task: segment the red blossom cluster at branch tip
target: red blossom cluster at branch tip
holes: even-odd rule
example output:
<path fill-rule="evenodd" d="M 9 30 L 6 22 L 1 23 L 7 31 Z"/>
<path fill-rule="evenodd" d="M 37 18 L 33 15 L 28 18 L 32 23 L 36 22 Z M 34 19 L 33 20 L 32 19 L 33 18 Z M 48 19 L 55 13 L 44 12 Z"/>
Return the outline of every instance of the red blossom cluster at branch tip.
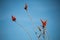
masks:
<path fill-rule="evenodd" d="M 25 4 L 24 8 L 27 12 L 28 7 L 28 6 L 29 5 Z"/>
<path fill-rule="evenodd" d="M 47 19 L 46 21 L 41 20 L 43 28 L 45 28 L 47 23 Z"/>
<path fill-rule="evenodd" d="M 16 21 L 16 17 L 14 16 L 12 16 L 12 21 Z"/>

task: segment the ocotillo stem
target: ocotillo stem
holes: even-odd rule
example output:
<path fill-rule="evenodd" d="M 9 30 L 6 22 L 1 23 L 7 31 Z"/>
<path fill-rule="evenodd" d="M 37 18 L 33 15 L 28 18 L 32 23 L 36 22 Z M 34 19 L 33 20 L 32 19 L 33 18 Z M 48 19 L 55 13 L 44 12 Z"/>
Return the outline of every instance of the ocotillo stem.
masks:
<path fill-rule="evenodd" d="M 31 16 L 30 13 L 28 13 L 28 11 L 26 11 L 28 15 L 28 16 L 30 19 L 32 23 L 32 26 L 34 27 L 34 23 Z M 35 32 L 35 29 L 33 28 L 34 31 Z M 36 35 L 37 36 L 37 35 Z M 37 38 L 38 38 L 38 37 Z M 39 39 L 38 40 L 39 40 Z"/>
<path fill-rule="evenodd" d="M 28 35 L 30 39 L 31 40 L 32 40 L 32 39 L 28 31 L 27 32 L 27 28 L 26 30 L 22 25 L 17 22 L 15 23 L 18 24 Z"/>

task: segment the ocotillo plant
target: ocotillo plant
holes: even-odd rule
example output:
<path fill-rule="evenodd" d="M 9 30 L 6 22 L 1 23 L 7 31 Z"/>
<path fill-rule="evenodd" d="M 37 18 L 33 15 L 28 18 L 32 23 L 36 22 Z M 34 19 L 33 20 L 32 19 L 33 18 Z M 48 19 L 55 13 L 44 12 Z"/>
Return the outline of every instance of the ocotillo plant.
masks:
<path fill-rule="evenodd" d="M 37 35 L 38 31 L 37 33 L 34 26 L 34 23 L 32 19 L 32 17 L 28 11 L 28 5 L 26 4 L 25 3 L 24 10 L 26 10 L 26 14 L 27 14 L 32 23 L 33 29 L 38 40 L 42 40 L 41 37 L 41 35 L 44 40 L 48 40 L 48 36 L 46 34 L 46 28 L 47 20 L 45 21 L 41 20 L 42 26 L 40 27 L 39 25 L 37 28 L 41 34 Z M 13 21 L 23 29 L 28 35 L 30 39 L 31 40 L 32 40 L 31 36 L 27 30 L 27 29 L 24 28 L 23 25 L 19 24 L 16 20 L 17 20 L 15 16 L 12 16 L 12 21 Z M 42 27 L 42 28 L 41 29 L 41 27 Z"/>

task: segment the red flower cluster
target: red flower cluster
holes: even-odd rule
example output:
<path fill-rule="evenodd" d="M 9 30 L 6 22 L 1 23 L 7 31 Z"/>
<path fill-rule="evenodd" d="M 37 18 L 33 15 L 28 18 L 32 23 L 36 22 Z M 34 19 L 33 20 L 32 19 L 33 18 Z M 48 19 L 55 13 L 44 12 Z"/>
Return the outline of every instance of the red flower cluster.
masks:
<path fill-rule="evenodd" d="M 12 16 L 12 21 L 16 21 L 16 17 L 14 16 Z"/>
<path fill-rule="evenodd" d="M 28 6 L 29 5 L 25 4 L 24 8 L 27 12 L 28 7 Z"/>
<path fill-rule="evenodd" d="M 43 28 L 46 26 L 47 22 L 47 20 L 45 21 L 41 20 Z"/>

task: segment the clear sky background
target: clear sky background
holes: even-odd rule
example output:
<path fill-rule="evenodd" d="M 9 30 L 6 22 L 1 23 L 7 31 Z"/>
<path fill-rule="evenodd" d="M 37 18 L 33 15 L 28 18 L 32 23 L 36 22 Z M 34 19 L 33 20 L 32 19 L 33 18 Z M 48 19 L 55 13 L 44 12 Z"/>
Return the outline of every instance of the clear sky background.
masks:
<path fill-rule="evenodd" d="M 30 40 L 29 36 L 27 34 L 21 27 L 22 26 L 17 25 L 17 23 L 16 23 L 11 20 L 11 16 L 14 15 L 12 16 L 16 16 L 16 20 L 18 23 L 23 25 L 25 29 L 26 27 L 27 30 L 30 34 L 33 40 L 37 40 L 36 35 L 34 33 L 32 24 L 28 16 L 27 15 L 25 9 L 24 11 L 24 6 L 26 2 L 28 5 L 28 11 L 32 17 L 35 24 L 35 28 L 36 27 L 41 25 L 41 23 L 40 19 L 47 20 L 47 27 L 46 25 L 47 29 L 48 33 L 49 31 L 49 36 L 50 40 L 60 40 L 60 2 L 59 4 L 60 1 L 58 0 L 13 0 L 15 1 L 11 0 L 0 0 L 0 39 L 3 40 Z"/>

